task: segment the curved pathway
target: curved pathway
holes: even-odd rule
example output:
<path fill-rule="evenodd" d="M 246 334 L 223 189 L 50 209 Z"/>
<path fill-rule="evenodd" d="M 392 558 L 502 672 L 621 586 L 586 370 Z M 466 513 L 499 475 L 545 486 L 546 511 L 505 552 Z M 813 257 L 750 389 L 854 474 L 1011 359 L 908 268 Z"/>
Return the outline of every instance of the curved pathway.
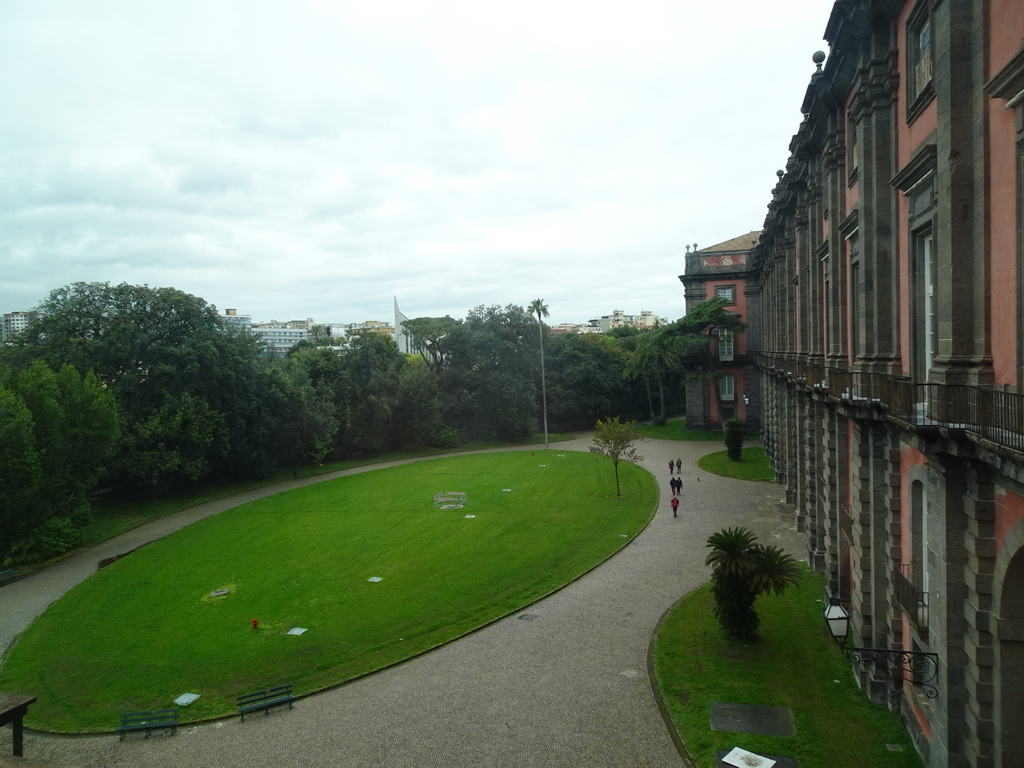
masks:
<path fill-rule="evenodd" d="M 648 674 L 648 650 L 657 622 L 674 601 L 708 580 L 704 543 L 709 535 L 724 526 L 741 524 L 802 560 L 802 540 L 794 528 L 792 508 L 780 502 L 778 486 L 719 478 L 696 469 L 696 459 L 721 448 L 720 444 L 649 440 L 641 446 L 645 465 L 659 481 L 661 500 L 655 517 L 640 535 L 616 555 L 570 586 L 465 638 L 390 669 L 298 702 L 294 708 L 240 722 L 237 718 L 180 730 L 176 736 L 131 737 L 120 743 L 115 736 L 63 737 L 26 734 L 25 756 L 81 768 L 201 766 L 376 768 L 480 768 L 490 766 L 621 768 L 676 768 L 684 765 L 658 709 Z M 212 502 L 145 525 L 0 590 L 0 648 L 6 648 L 23 628 L 51 602 L 95 570 L 98 560 L 124 552 L 202 518 L 257 497 L 381 466 L 377 465 L 290 482 Z M 682 458 L 684 489 L 678 520 L 671 515 L 667 462 Z M 571 442 L 553 444 L 552 452 L 589 450 L 591 432 Z M 0 755 L 10 755 L 11 729 L 0 729 Z"/>

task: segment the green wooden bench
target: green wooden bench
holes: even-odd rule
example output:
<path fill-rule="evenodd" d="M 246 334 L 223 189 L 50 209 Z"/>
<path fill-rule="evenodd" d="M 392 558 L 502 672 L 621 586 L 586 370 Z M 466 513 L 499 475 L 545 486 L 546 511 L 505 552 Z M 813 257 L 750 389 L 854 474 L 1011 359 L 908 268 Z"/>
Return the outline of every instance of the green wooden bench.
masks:
<path fill-rule="evenodd" d="M 122 741 L 129 732 L 138 731 L 145 731 L 147 739 L 152 730 L 170 728 L 172 735 L 176 732 L 178 722 L 179 708 L 161 710 L 121 713 L 121 721 L 118 729 L 119 737 Z"/>
<path fill-rule="evenodd" d="M 243 695 L 236 697 L 239 714 L 243 723 L 245 714 L 264 709 L 265 714 L 269 714 L 270 709 L 275 706 L 287 703 L 290 709 L 294 699 L 292 692 L 292 683 Z"/>

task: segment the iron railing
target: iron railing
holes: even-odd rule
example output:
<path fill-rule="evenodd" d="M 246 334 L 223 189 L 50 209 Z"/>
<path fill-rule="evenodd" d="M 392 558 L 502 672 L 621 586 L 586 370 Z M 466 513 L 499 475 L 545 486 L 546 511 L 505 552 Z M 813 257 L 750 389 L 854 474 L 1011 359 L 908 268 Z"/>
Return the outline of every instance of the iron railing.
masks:
<path fill-rule="evenodd" d="M 980 386 L 913 382 L 906 378 L 881 373 L 853 371 L 843 368 L 810 365 L 795 355 L 761 353 L 758 362 L 760 367 L 843 402 L 875 408 L 889 418 L 920 428 L 939 428 L 966 433 L 1019 452 L 1024 452 L 1024 394 L 997 390 Z"/>
<path fill-rule="evenodd" d="M 910 565 L 902 564 L 897 568 L 893 570 L 893 583 L 896 600 L 915 627 L 919 630 L 926 630 L 928 626 L 928 593 L 920 590 L 909 577 Z"/>

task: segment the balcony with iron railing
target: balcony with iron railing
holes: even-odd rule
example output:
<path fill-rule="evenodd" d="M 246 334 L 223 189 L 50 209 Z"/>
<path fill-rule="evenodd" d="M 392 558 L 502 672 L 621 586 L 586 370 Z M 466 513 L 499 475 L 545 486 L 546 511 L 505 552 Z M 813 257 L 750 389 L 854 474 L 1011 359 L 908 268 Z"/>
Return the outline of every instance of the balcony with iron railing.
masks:
<path fill-rule="evenodd" d="M 876 408 L 890 419 L 918 428 L 938 428 L 966 433 L 1018 452 L 1024 452 L 1024 395 L 979 386 L 912 382 L 908 379 L 880 373 L 852 371 L 844 368 L 812 366 L 794 355 L 762 353 L 759 357 L 759 367 L 802 383 L 809 389 L 853 405 L 862 405 Z"/>
<path fill-rule="evenodd" d="M 926 634 L 928 626 L 928 593 L 921 590 L 910 578 L 910 565 L 902 564 L 897 568 L 893 570 L 893 583 L 896 600 L 911 623 L 922 634 Z"/>

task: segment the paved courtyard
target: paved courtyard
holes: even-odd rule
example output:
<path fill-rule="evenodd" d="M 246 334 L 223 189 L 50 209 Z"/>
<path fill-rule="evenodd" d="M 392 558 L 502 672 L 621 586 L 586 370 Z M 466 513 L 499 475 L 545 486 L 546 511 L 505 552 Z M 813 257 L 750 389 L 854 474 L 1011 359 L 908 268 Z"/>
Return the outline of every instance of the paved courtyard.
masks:
<path fill-rule="evenodd" d="M 779 487 L 715 477 L 696 469 L 698 457 L 725 448 L 719 444 L 650 440 L 640 446 L 644 465 L 658 480 L 662 498 L 653 522 L 622 551 L 568 587 L 465 638 L 393 668 L 297 702 L 293 710 L 179 729 L 178 735 L 133 736 L 122 742 L 113 735 L 62 738 L 26 733 L 25 756 L 81 768 L 194 766 L 264 768 L 287 766 L 461 768 L 507 767 L 674 768 L 684 765 L 657 706 L 648 669 L 648 650 L 659 619 L 680 597 L 708 580 L 704 542 L 710 534 L 727 525 L 746 525 L 761 538 L 804 560 L 801 537 L 795 532 L 792 509 L 781 502 Z M 140 528 L 0 590 L 0 648 L 6 648 L 35 616 L 73 585 L 95 571 L 97 561 L 127 551 L 200 518 L 281 489 L 277 486 L 206 504 Z M 684 487 L 678 519 L 671 514 L 667 463 L 682 458 Z M 552 452 L 589 451 L 591 434 L 581 434 L 574 442 L 552 444 Z M 0 755 L 11 754 L 11 729 L 0 729 Z M 319 482 L 345 472 L 294 481 L 295 485 Z"/>

